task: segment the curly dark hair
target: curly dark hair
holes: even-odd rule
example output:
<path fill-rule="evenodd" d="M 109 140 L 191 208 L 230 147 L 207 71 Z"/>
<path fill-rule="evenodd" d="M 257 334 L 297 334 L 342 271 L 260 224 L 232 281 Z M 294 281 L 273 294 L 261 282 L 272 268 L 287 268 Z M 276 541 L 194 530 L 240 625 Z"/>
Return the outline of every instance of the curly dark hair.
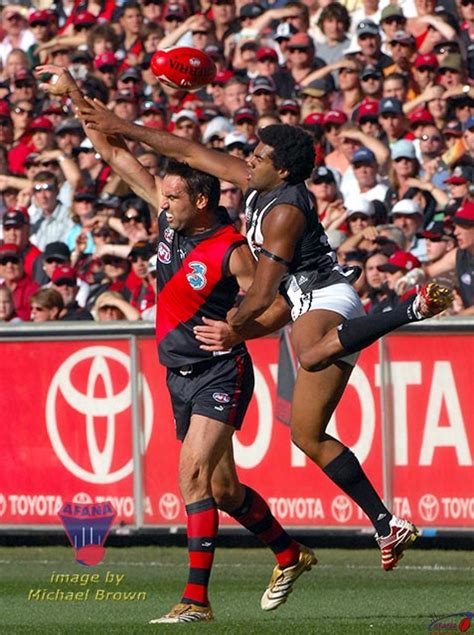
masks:
<path fill-rule="evenodd" d="M 349 31 L 350 26 L 351 22 L 351 18 L 349 13 L 346 7 L 338 2 L 333 2 L 328 5 L 322 10 L 318 21 L 318 25 L 320 29 L 324 32 L 323 26 L 325 20 L 331 19 L 335 19 L 343 23 L 345 32 Z"/>
<path fill-rule="evenodd" d="M 275 169 L 285 169 L 289 171 L 286 181 L 291 184 L 296 184 L 305 181 L 310 175 L 313 169 L 315 161 L 315 152 L 312 138 L 307 132 L 298 127 L 285 124 L 273 124 L 259 130 L 258 134 L 261 141 L 267 145 L 272 147 L 273 151 L 271 155 L 272 162 Z"/>
<path fill-rule="evenodd" d="M 201 171 L 192 168 L 186 163 L 177 161 L 170 159 L 166 165 L 165 174 L 177 176 L 183 179 L 186 184 L 186 189 L 191 201 L 195 203 L 199 195 L 203 195 L 207 197 L 208 201 L 208 210 L 216 212 L 220 197 L 220 182 L 216 177 Z"/>

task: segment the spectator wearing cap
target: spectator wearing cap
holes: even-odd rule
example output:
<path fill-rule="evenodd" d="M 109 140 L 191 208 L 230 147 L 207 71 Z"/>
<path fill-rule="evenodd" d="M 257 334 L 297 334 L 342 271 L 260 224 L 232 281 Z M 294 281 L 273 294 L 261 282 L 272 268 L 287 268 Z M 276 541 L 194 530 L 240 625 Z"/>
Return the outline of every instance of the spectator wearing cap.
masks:
<path fill-rule="evenodd" d="M 42 171 L 35 175 L 32 188 L 33 192 L 32 202 L 28 210 L 31 220 L 31 242 L 37 246 L 40 250 L 44 250 L 45 246 L 49 243 L 55 241 L 64 241 L 68 233 L 72 226 L 72 221 L 69 215 L 69 207 L 63 204 L 59 199 L 58 180 L 54 174 L 48 171 Z"/>
<path fill-rule="evenodd" d="M 29 241 L 30 227 L 29 216 L 26 208 L 12 208 L 7 210 L 2 219 L 3 237 L 4 243 L 16 245 L 23 261 L 24 270 L 27 275 L 34 280 L 40 283 L 42 278 L 42 264 L 41 251 Z"/>
<path fill-rule="evenodd" d="M 407 131 L 408 124 L 403 111 L 401 101 L 395 97 L 384 97 L 379 104 L 379 122 L 389 144 L 391 145 L 404 137 Z"/>
<path fill-rule="evenodd" d="M 123 89 L 116 92 L 115 97 L 113 110 L 116 115 L 122 119 L 125 119 L 126 121 L 133 122 L 137 119 L 139 111 L 138 106 L 138 97 L 134 90 L 127 89 Z"/>
<path fill-rule="evenodd" d="M 12 291 L 16 314 L 23 320 L 28 320 L 30 312 L 29 301 L 30 297 L 40 286 L 28 276 L 24 270 L 23 262 L 18 245 L 5 243 L 0 248 L 0 284 L 4 284 Z"/>
<path fill-rule="evenodd" d="M 299 125 L 301 118 L 301 109 L 299 104 L 296 99 L 287 99 L 281 101 L 278 107 L 278 112 L 282 123 L 290 125 Z"/>
<path fill-rule="evenodd" d="M 393 207 L 390 213 L 390 217 L 393 224 L 403 232 L 406 240 L 406 250 L 416 257 L 422 262 L 425 262 L 427 257 L 425 240 L 417 236 L 423 224 L 423 211 L 419 204 L 410 199 L 405 198 L 398 201 Z"/>
<path fill-rule="evenodd" d="M 430 112 L 426 109 L 421 108 L 411 112 L 408 116 L 409 125 L 415 139 L 419 139 L 423 135 L 425 127 L 430 125 L 434 125 L 434 119 Z"/>
<path fill-rule="evenodd" d="M 379 25 L 381 29 L 381 35 L 384 43 L 382 47 L 383 52 L 390 54 L 386 43 L 391 41 L 395 32 L 400 31 L 405 31 L 407 19 L 406 18 L 401 7 L 394 4 L 389 4 L 382 9 Z"/>
<path fill-rule="evenodd" d="M 386 199 L 386 203 L 389 208 L 393 206 L 397 200 L 402 199 L 410 188 L 410 179 L 418 176 L 420 167 L 417 157 L 415 147 L 412 141 L 405 139 L 401 139 L 393 144 L 391 148 L 391 162 L 389 172 L 389 178 L 390 184 Z"/>
<path fill-rule="evenodd" d="M 360 87 L 365 99 L 377 100 L 381 98 L 382 94 L 383 80 L 383 73 L 378 68 L 373 65 L 365 65 L 359 73 Z"/>
<path fill-rule="evenodd" d="M 231 116 L 239 109 L 246 106 L 247 88 L 247 82 L 242 78 L 235 76 L 228 79 L 223 89 L 222 102 L 222 110 L 227 114 Z M 219 105 L 214 99 L 214 101 L 218 107 Z"/>
<path fill-rule="evenodd" d="M 402 280 L 408 273 L 421 268 L 421 261 L 411 253 L 406 251 L 396 251 L 388 260 L 385 264 L 378 265 L 378 270 L 386 274 L 386 284 L 389 290 L 400 296 L 405 293 L 406 285 L 401 285 Z M 397 298 L 392 298 L 391 308 L 398 303 Z"/>
<path fill-rule="evenodd" d="M 251 103 L 253 107 L 259 115 L 264 115 L 275 112 L 276 106 L 276 87 L 275 83 L 271 77 L 257 76 L 250 82 L 249 89 L 249 94 L 251 98 Z"/>
<path fill-rule="evenodd" d="M 393 60 L 393 64 L 384 68 L 384 74 L 387 76 L 395 72 L 405 74 L 412 81 L 412 72 L 413 64 L 416 58 L 416 45 L 414 37 L 408 31 L 400 30 L 394 33 L 388 43 L 391 56 Z"/>
<path fill-rule="evenodd" d="M 248 140 L 245 134 L 239 132 L 233 131 L 235 132 L 228 133 L 224 139 L 224 149 L 226 153 L 237 157 L 243 159 L 247 157 L 249 153 L 249 149 Z"/>
<path fill-rule="evenodd" d="M 86 137 L 78 147 L 74 149 L 73 154 L 77 159 L 82 177 L 82 183 L 85 188 L 90 190 L 94 190 L 99 193 L 102 191 L 111 175 L 111 170 L 110 166 L 106 165 L 102 159 L 101 155 L 95 151 L 90 140 Z"/>
<path fill-rule="evenodd" d="M 117 79 L 119 62 L 113 51 L 104 51 L 104 52 L 95 57 L 93 62 L 94 74 L 97 77 L 103 82 L 109 91 L 115 89 L 117 83 Z"/>
<path fill-rule="evenodd" d="M 56 289 L 46 288 L 42 288 L 33 293 L 29 299 L 30 303 L 30 308 L 29 317 L 32 322 L 39 323 L 59 320 L 64 308 L 64 303 L 61 295 Z"/>
<path fill-rule="evenodd" d="M 377 0 L 363 0 L 361 7 L 359 4 L 356 10 L 351 12 L 351 26 L 350 33 L 355 34 L 357 26 L 364 20 L 369 20 L 373 22 L 377 25 L 380 25 L 382 14 L 380 7 L 380 2 Z"/>
<path fill-rule="evenodd" d="M 254 78 L 258 76 L 270 77 L 274 82 L 279 96 L 286 99 L 291 98 L 293 94 L 294 84 L 290 73 L 285 69 L 279 68 L 278 54 L 275 49 L 268 47 L 260 47 L 256 52 L 256 70 L 252 77 Z"/>
<path fill-rule="evenodd" d="M 328 153 L 338 148 L 340 144 L 341 139 L 339 135 L 339 132 L 343 124 L 348 121 L 348 117 L 342 110 L 332 109 L 324 114 L 323 125 L 325 139 Z"/>
<path fill-rule="evenodd" d="M 70 118 L 64 120 L 55 127 L 55 135 L 59 149 L 65 157 L 72 158 L 74 149 L 79 147 L 85 135 L 81 123 L 76 118 Z"/>
<path fill-rule="evenodd" d="M 36 152 L 40 153 L 46 150 L 54 148 L 54 130 L 51 122 L 46 116 L 40 116 L 31 120 L 29 127 L 30 141 L 26 136 L 15 146 L 9 151 L 9 161 L 10 169 L 15 173 L 20 174 L 24 174 L 24 161 L 27 155 L 32 152 Z"/>
<path fill-rule="evenodd" d="M 469 191 L 469 185 L 474 182 L 474 166 L 463 164 L 454 165 L 450 176 L 445 180 L 445 184 L 448 185 L 450 201 L 456 201 L 460 207 L 465 198 L 467 198 Z"/>
<path fill-rule="evenodd" d="M 418 233 L 418 237 L 425 239 L 427 255 L 427 265 L 432 264 L 442 259 L 445 255 L 456 247 L 456 240 L 453 233 L 452 225 L 445 224 L 445 218 L 444 213 L 438 213 L 432 222 L 428 225 L 426 229 Z"/>
<path fill-rule="evenodd" d="M 26 52 L 35 41 L 33 33 L 28 29 L 28 25 L 25 18 L 26 14 L 26 9 L 18 4 L 5 4 L 1 16 L 1 26 L 4 33 L 2 41 L 0 43 L 0 63 L 5 66 L 8 54 L 14 49 L 19 49 Z"/>
<path fill-rule="evenodd" d="M 375 211 L 374 204 L 363 196 L 357 195 L 346 201 L 347 216 L 346 220 L 348 231 L 348 238 L 339 247 L 338 253 L 343 257 L 347 254 L 356 250 L 361 250 L 369 252 L 373 249 L 374 245 L 373 241 L 377 234 L 374 228 L 375 220 Z M 370 226 L 373 231 L 366 231 Z"/>
<path fill-rule="evenodd" d="M 141 72 L 138 68 L 134 67 L 128 67 L 118 75 L 117 80 L 117 91 L 131 91 L 137 97 L 142 91 L 143 85 Z"/>
<path fill-rule="evenodd" d="M 303 119 L 311 113 L 316 112 L 323 112 L 330 109 L 330 100 L 332 93 L 332 86 L 324 79 L 317 79 L 311 81 L 300 88 L 299 95 L 302 104 L 301 109 L 301 116 Z"/>
<path fill-rule="evenodd" d="M 172 125 L 174 123 L 173 134 L 188 140 L 199 141 L 201 136 L 198 116 L 194 110 L 188 109 L 183 109 L 173 115 L 171 119 Z"/>
<path fill-rule="evenodd" d="M 437 74 L 438 83 L 446 89 L 453 89 L 463 86 L 465 78 L 465 72 L 463 66 L 461 54 L 449 54 L 440 62 Z"/>
<path fill-rule="evenodd" d="M 356 30 L 357 43 L 360 48 L 360 53 L 357 53 L 357 58 L 365 65 L 371 64 L 382 70 L 386 67 L 392 64 L 392 58 L 381 51 L 381 39 L 379 27 L 373 20 L 368 19 L 364 19 L 357 25 Z"/>
<path fill-rule="evenodd" d="M 378 120 L 379 102 L 368 98 L 365 98 L 362 103 L 355 113 L 354 117 L 359 126 L 362 131 L 369 136 L 376 138 L 382 137 L 383 132 Z"/>
<path fill-rule="evenodd" d="M 44 275 L 42 280 L 44 289 L 51 287 L 56 270 L 61 267 L 65 267 L 71 270 L 71 251 L 65 242 L 59 241 L 55 241 L 46 245 L 43 254 L 43 271 Z M 78 290 L 74 295 L 81 307 L 86 305 L 90 288 L 84 279 L 77 279 Z"/>
<path fill-rule="evenodd" d="M 75 269 L 68 265 L 60 265 L 53 272 L 51 281 L 52 283 L 51 288 L 59 292 L 62 297 L 64 305 L 64 310 L 62 311 L 59 319 L 66 321 L 82 321 L 93 320 L 93 315 L 76 300 L 79 292 L 78 279 Z"/>
<path fill-rule="evenodd" d="M 214 118 L 206 124 L 202 137 L 202 140 L 204 144 L 214 148 L 224 148 L 224 139 L 226 135 L 234 129 L 230 121 L 226 118 L 219 116 Z"/>
<path fill-rule="evenodd" d="M 299 32 L 292 36 L 287 45 L 286 54 L 289 68 L 295 87 L 300 87 L 307 84 L 310 80 L 304 81 L 307 78 L 316 70 L 325 67 L 325 62 L 320 58 L 315 56 L 315 48 L 313 40 L 307 33 Z"/>
<path fill-rule="evenodd" d="M 257 115 L 253 109 L 249 107 L 244 107 L 235 111 L 233 118 L 234 127 L 237 132 L 240 132 L 246 135 L 248 139 L 252 139 L 255 135 L 256 126 L 257 120 Z"/>
<path fill-rule="evenodd" d="M 327 64 L 331 64 L 341 59 L 345 50 L 350 43 L 350 41 L 346 34 L 349 30 L 351 21 L 348 11 L 344 5 L 334 2 L 324 7 L 319 16 L 318 25 L 325 38 L 324 42 L 318 44 L 318 56 L 324 60 Z"/>
<path fill-rule="evenodd" d="M 373 152 L 365 147 L 362 147 L 354 153 L 351 161 L 354 175 L 357 183 L 357 187 L 346 193 L 342 192 L 349 198 L 358 191 L 357 193 L 362 195 L 367 200 L 374 202 L 376 214 L 376 223 L 385 222 L 386 214 L 386 209 L 382 202 L 386 197 L 388 189 L 388 185 L 385 179 L 381 179 L 378 174 L 378 168 L 375 156 Z"/>
<path fill-rule="evenodd" d="M 140 32 L 143 22 L 143 16 L 141 6 L 132 0 L 124 3 L 121 7 L 119 22 L 122 32 L 117 52 L 120 53 L 121 58 L 129 64 L 133 65 L 143 52 L 143 46 L 140 37 Z"/>
<path fill-rule="evenodd" d="M 454 226 L 454 235 L 457 241 L 457 248 L 449 251 L 440 259 L 435 262 L 427 264 L 424 268 L 427 275 L 432 278 L 454 271 L 464 308 L 460 313 L 464 315 L 474 315 L 474 203 L 470 200 L 466 200 L 457 210 L 452 219 Z"/>
<path fill-rule="evenodd" d="M 140 113 L 140 119 L 143 125 L 160 130 L 165 130 L 167 125 L 166 116 L 166 108 L 165 103 L 149 100 L 141 102 Z"/>
<path fill-rule="evenodd" d="M 310 178 L 307 182 L 307 186 L 315 199 L 315 205 L 319 218 L 325 229 L 339 228 L 345 219 L 345 210 L 338 189 L 334 172 L 325 166 L 319 166 L 313 170 Z"/>
<path fill-rule="evenodd" d="M 418 87 L 418 92 L 421 93 L 427 88 L 435 82 L 436 72 L 438 68 L 438 64 L 436 56 L 432 53 L 430 53 L 423 55 L 417 55 L 413 69 L 414 79 Z"/>
<path fill-rule="evenodd" d="M 27 50 L 27 54 L 30 67 L 34 67 L 45 61 L 44 56 L 40 56 L 36 52 L 39 46 L 48 42 L 56 35 L 58 26 L 57 18 L 54 12 L 48 9 L 33 10 L 28 17 L 29 26 L 34 37 L 35 41 Z"/>

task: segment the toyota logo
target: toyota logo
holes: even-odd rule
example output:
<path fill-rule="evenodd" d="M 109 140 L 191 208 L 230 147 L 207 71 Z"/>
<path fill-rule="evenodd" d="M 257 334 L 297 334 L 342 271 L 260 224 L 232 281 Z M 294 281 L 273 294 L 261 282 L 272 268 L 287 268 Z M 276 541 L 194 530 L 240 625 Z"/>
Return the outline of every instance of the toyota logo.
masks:
<path fill-rule="evenodd" d="M 424 494 L 420 499 L 418 505 L 418 510 L 421 517 L 424 521 L 429 522 L 433 521 L 438 517 L 440 509 L 439 502 L 435 496 L 431 494 Z"/>
<path fill-rule="evenodd" d="M 180 500 L 175 494 L 171 493 L 166 493 L 161 496 L 159 503 L 159 511 L 163 518 L 167 520 L 174 520 L 179 515 L 180 509 Z"/>
<path fill-rule="evenodd" d="M 0 494 L 0 516 L 2 516 L 5 514 L 7 506 L 7 502 L 5 496 L 2 494 Z"/>
<path fill-rule="evenodd" d="M 118 415 L 129 411 L 131 406 L 130 367 L 130 357 L 123 352 L 109 346 L 91 346 L 80 350 L 71 355 L 57 370 L 51 382 L 46 401 L 46 423 L 50 441 L 57 456 L 63 465 L 76 477 L 90 483 L 105 484 L 116 482 L 129 475 L 133 468 L 133 459 L 131 455 L 131 447 L 126 456 L 114 457 L 117 450 L 116 438 L 120 423 L 117 419 Z M 84 446 L 88 455 L 88 465 L 79 465 L 72 441 L 67 449 L 63 439 L 65 427 L 58 424 L 64 420 L 77 431 L 77 435 L 84 433 Z M 140 376 L 143 399 L 144 441 L 142 448 L 144 452 L 149 442 L 153 423 L 153 410 L 151 393 L 145 377 Z M 118 392 L 114 391 L 113 377 L 109 365 L 110 361 L 124 367 L 127 383 Z M 86 368 L 83 363 L 92 360 L 89 365 L 85 392 L 80 392 L 71 377 L 77 378 L 78 367 Z M 58 400 L 68 405 L 68 412 L 74 411 L 77 416 L 73 421 L 69 421 L 65 415 L 58 417 Z M 129 425 L 129 417 L 122 417 L 122 425 Z M 100 391 L 101 397 L 96 394 Z"/>
<path fill-rule="evenodd" d="M 342 495 L 339 495 L 333 499 L 331 506 L 331 511 L 333 516 L 338 522 L 343 523 L 347 522 L 351 518 L 353 509 L 352 510 L 352 505 L 348 498 Z"/>

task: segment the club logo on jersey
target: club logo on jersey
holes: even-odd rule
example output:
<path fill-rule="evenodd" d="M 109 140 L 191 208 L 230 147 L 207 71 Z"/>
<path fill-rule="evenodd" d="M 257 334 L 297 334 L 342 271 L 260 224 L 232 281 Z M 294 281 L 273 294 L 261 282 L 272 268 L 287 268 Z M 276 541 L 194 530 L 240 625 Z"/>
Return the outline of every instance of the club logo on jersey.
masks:
<path fill-rule="evenodd" d="M 169 264 L 171 261 L 171 252 L 169 246 L 162 242 L 160 242 L 158 246 L 158 258 L 161 263 L 165 264 Z"/>
<path fill-rule="evenodd" d="M 218 402 L 219 403 L 229 403 L 230 401 L 230 397 L 228 394 L 224 393 L 215 392 L 212 396 L 214 400 Z"/>
<path fill-rule="evenodd" d="M 164 230 L 164 237 L 167 242 L 172 243 L 174 236 L 174 231 L 172 228 L 168 227 Z"/>
<path fill-rule="evenodd" d="M 201 290 L 206 286 L 207 280 L 205 274 L 207 269 L 206 265 L 198 261 L 193 261 L 189 263 L 189 267 L 192 271 L 192 273 L 188 273 L 186 277 L 191 287 L 196 291 Z"/>

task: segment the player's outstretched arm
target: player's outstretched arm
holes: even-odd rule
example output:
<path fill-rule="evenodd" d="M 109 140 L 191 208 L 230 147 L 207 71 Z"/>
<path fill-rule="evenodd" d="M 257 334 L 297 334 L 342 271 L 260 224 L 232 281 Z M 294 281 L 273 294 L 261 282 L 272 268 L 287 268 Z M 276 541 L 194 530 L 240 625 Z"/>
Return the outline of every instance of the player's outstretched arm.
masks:
<path fill-rule="evenodd" d="M 86 133 L 97 151 L 112 168 L 133 190 L 139 196 L 158 209 L 160 204 L 157 184 L 154 177 L 141 165 L 128 149 L 123 140 L 117 136 L 107 136 L 101 132 L 85 128 Z M 75 107 L 79 110 L 83 107 L 87 107 L 87 103 L 79 87 L 67 69 L 53 65 L 38 66 L 35 72 L 39 76 L 49 72 L 52 76 L 51 81 L 41 83 L 39 87 L 53 95 L 60 96 L 69 95 Z M 104 105 L 96 106 L 106 109 Z"/>
<path fill-rule="evenodd" d="M 149 145 L 163 155 L 186 163 L 196 169 L 206 172 L 224 180 L 234 183 L 244 192 L 247 188 L 249 172 L 245 161 L 207 148 L 199 143 L 185 139 L 169 133 L 127 122 L 107 109 L 99 108 L 100 104 L 98 100 L 86 98 L 86 104 L 80 107 L 79 117 L 83 122 L 87 131 L 92 130 L 99 131 L 107 135 L 122 135 L 127 138 Z"/>

